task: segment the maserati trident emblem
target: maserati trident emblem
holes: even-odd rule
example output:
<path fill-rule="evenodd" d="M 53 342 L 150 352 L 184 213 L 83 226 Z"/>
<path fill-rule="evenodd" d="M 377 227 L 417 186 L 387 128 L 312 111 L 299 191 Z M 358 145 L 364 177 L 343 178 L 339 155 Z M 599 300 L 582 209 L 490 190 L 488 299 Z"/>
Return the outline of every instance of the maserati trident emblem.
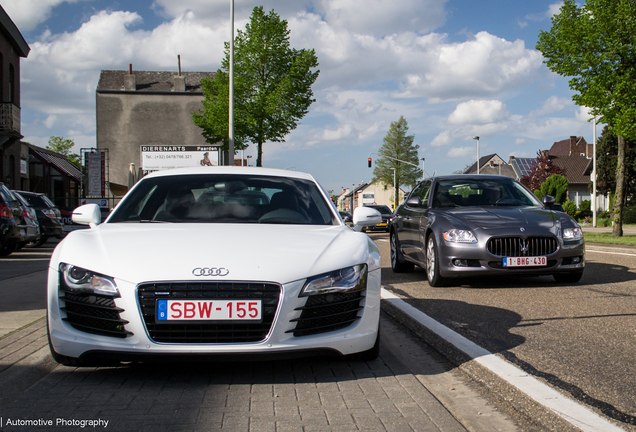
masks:
<path fill-rule="evenodd" d="M 204 276 L 216 276 L 221 277 L 225 276 L 229 274 L 229 270 L 223 267 L 219 268 L 213 268 L 197 268 L 193 269 L 192 274 L 197 277 Z"/>
<path fill-rule="evenodd" d="M 529 251 L 529 245 L 528 241 L 522 241 L 521 244 L 521 252 L 523 256 L 527 256 Z"/>

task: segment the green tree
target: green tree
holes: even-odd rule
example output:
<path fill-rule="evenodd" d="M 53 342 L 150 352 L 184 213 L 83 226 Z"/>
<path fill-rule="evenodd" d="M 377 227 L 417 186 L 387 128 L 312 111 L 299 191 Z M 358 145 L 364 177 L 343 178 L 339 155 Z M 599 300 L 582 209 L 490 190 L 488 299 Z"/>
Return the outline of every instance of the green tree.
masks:
<path fill-rule="evenodd" d="M 76 145 L 72 139 L 65 139 L 60 136 L 51 136 L 46 147 L 46 149 L 60 154 L 66 157 L 70 161 L 79 167 L 81 166 L 80 161 L 80 156 L 75 153 L 71 153 L 72 148 Z"/>
<path fill-rule="evenodd" d="M 374 181 L 379 180 L 385 185 L 393 185 L 395 171 L 395 181 L 394 198 L 396 203 L 399 204 L 399 190 L 402 185 L 414 187 L 422 177 L 422 170 L 417 167 L 419 161 L 418 152 L 419 146 L 413 144 L 414 139 L 414 135 L 407 135 L 408 131 L 408 124 L 402 115 L 399 120 L 391 123 L 388 133 L 383 140 L 383 144 L 378 151 L 378 158 L 373 173 L 374 177 Z"/>
<path fill-rule="evenodd" d="M 234 44 L 235 149 L 242 149 L 248 141 L 257 145 L 257 166 L 262 166 L 263 145 L 266 141 L 283 142 L 286 135 L 297 127 L 299 121 L 307 114 L 309 106 L 315 101 L 311 87 L 318 77 L 318 62 L 314 50 L 290 48 L 288 23 L 272 10 L 266 14 L 261 6 L 254 9 L 244 32 L 238 29 Z M 202 79 L 204 97 L 203 110 L 193 114 L 193 123 L 203 129 L 203 135 L 209 143 L 223 142 L 226 150 L 228 145 L 229 87 L 229 42 L 225 42 L 225 59 L 214 77 Z"/>
<path fill-rule="evenodd" d="M 616 136 L 608 127 L 605 126 L 597 142 L 597 163 L 596 167 L 597 173 L 597 183 L 596 181 L 597 192 L 604 195 L 608 194 L 612 195 L 616 189 L 616 171 L 618 156 L 618 140 Z M 636 147 L 633 142 L 626 141 L 625 162 L 625 172 L 626 180 L 624 197 L 626 201 L 633 199 L 636 188 Z M 593 183 L 589 182 L 589 190 L 592 191 L 593 187 Z"/>
<path fill-rule="evenodd" d="M 617 136 L 618 142 L 616 177 L 615 223 L 613 229 L 613 236 L 622 236 L 622 212 L 625 200 L 625 168 L 626 140 L 636 140 L 636 51 L 636 5 L 634 0 L 587 0 L 583 7 L 578 7 L 574 0 L 565 0 L 558 14 L 552 16 L 552 26 L 549 32 L 540 31 L 537 49 L 543 53 L 544 61 L 552 71 L 570 78 L 569 85 L 576 93 L 573 98 L 576 104 L 590 108 L 590 114 L 598 118 L 599 122 L 607 124 Z"/>
<path fill-rule="evenodd" d="M 541 186 L 540 189 L 542 196 L 546 195 L 550 195 L 554 197 L 556 202 L 561 204 L 564 203 L 567 198 L 567 193 L 569 185 L 569 181 L 563 176 L 558 174 L 554 174 L 547 179 Z"/>

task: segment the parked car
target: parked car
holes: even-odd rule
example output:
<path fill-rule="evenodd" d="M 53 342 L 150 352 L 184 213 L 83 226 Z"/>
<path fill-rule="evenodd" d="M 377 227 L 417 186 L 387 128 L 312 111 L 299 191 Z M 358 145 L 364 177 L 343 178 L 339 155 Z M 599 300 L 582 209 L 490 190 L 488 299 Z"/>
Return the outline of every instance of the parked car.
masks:
<path fill-rule="evenodd" d="M 389 232 L 389 228 L 390 222 L 393 216 L 393 213 L 388 206 L 384 205 L 378 205 L 374 204 L 372 205 L 364 205 L 367 207 L 372 208 L 380 212 L 382 218 L 382 222 L 374 226 L 369 228 L 369 229 L 373 231 L 378 230 Z"/>
<path fill-rule="evenodd" d="M 487 277 L 499 275 L 552 275 L 557 282 L 576 283 L 582 276 L 585 264 L 585 246 L 581 228 L 569 215 L 552 209 L 553 197 L 544 197 L 545 204 L 520 183 L 508 177 L 479 175 L 458 175 L 428 178 L 418 185 L 399 209 L 390 229 L 391 265 L 394 272 L 412 271 L 415 264 L 425 269 L 430 286 L 441 286 L 458 277 Z"/>
<path fill-rule="evenodd" d="M 7 256 L 16 250 L 18 244 L 26 240 L 26 224 L 24 220 L 23 210 L 19 202 L 15 198 L 9 189 L 2 183 L 0 183 L 0 256 Z"/>
<path fill-rule="evenodd" d="M 140 179 L 101 225 L 99 206 L 90 203 L 74 210 L 73 221 L 90 225 L 91 229 L 70 232 L 57 246 L 51 258 L 48 282 L 48 330 L 52 357 L 61 364 L 78 366 L 99 365 L 105 362 L 142 361 L 165 357 L 261 357 L 333 354 L 368 359 L 378 356 L 381 271 L 379 248 L 361 230 L 364 225 L 376 225 L 381 217 L 374 209 L 358 208 L 353 217 L 354 231 L 344 224 L 319 184 L 309 174 L 260 168 L 207 167 L 158 171 Z"/>
<path fill-rule="evenodd" d="M 50 239 L 48 238 L 55 237 L 61 238 L 64 234 L 63 225 L 61 218 L 61 212 L 57 206 L 43 193 L 39 193 L 23 191 L 13 191 L 18 194 L 36 210 L 38 223 L 39 222 L 41 238 L 37 242 L 29 244 L 35 246 L 40 246 Z"/>
<path fill-rule="evenodd" d="M 22 208 L 23 218 L 25 226 L 26 237 L 23 242 L 18 243 L 17 249 L 19 249 L 30 243 L 39 241 L 41 237 L 39 223 L 37 219 L 37 212 L 25 199 L 18 194 L 11 191 L 12 195 L 20 204 Z"/>

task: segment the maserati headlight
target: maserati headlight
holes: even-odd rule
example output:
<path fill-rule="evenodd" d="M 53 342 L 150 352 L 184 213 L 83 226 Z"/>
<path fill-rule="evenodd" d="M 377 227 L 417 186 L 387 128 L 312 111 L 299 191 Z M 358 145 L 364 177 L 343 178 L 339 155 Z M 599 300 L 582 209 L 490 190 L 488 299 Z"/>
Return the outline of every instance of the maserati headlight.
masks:
<path fill-rule="evenodd" d="M 59 269 L 63 283 L 68 290 L 107 295 L 115 297 L 119 297 L 119 292 L 113 279 L 109 277 L 93 272 L 77 266 L 61 263 Z"/>
<path fill-rule="evenodd" d="M 445 240 L 450 242 L 457 243 L 478 243 L 474 235 L 471 231 L 467 230 L 452 229 L 443 233 L 443 235 Z"/>
<path fill-rule="evenodd" d="M 568 241 L 575 240 L 579 240 L 583 238 L 583 234 L 581 228 L 579 227 L 575 227 L 577 228 L 567 228 L 563 229 L 563 236 L 564 240 Z"/>
<path fill-rule="evenodd" d="M 366 289 L 367 283 L 367 272 L 368 274 L 367 264 L 361 264 L 345 268 L 327 273 L 308 278 L 301 292 L 300 296 L 305 296 L 329 293 L 338 292 L 349 292 L 358 291 Z"/>

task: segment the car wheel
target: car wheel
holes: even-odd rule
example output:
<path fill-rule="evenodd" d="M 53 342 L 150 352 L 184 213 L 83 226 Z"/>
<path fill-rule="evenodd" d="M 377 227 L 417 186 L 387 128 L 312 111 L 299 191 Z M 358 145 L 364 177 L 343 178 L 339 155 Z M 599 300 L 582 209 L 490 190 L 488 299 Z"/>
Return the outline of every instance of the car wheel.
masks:
<path fill-rule="evenodd" d="M 349 359 L 357 361 L 373 361 L 379 357 L 380 349 L 380 327 L 378 324 L 378 330 L 376 340 L 373 347 L 369 350 L 354 354 L 348 356 Z"/>
<path fill-rule="evenodd" d="M 436 287 L 444 286 L 447 282 L 446 279 L 441 276 L 439 272 L 439 255 L 435 239 L 433 234 L 430 234 L 427 240 L 426 247 L 426 273 L 429 286 Z"/>
<path fill-rule="evenodd" d="M 27 245 L 27 247 L 33 248 L 34 247 L 39 247 L 43 245 L 44 243 L 48 241 L 48 237 L 42 237 L 38 240 L 33 242 L 29 242 Z"/>
<path fill-rule="evenodd" d="M 575 283 L 579 282 L 582 276 L 583 272 L 579 270 L 579 272 L 553 274 L 553 277 L 557 283 Z"/>
<path fill-rule="evenodd" d="M 414 270 L 414 264 L 405 260 L 399 248 L 399 241 L 395 232 L 392 232 L 390 236 L 390 257 L 391 265 L 393 272 L 397 273 L 410 272 Z"/>
<path fill-rule="evenodd" d="M 3 246 L 0 246 L 0 256 L 4 257 L 9 255 L 13 252 L 14 252 L 16 248 L 16 244 L 14 243 L 12 244 L 7 245 Z"/>

